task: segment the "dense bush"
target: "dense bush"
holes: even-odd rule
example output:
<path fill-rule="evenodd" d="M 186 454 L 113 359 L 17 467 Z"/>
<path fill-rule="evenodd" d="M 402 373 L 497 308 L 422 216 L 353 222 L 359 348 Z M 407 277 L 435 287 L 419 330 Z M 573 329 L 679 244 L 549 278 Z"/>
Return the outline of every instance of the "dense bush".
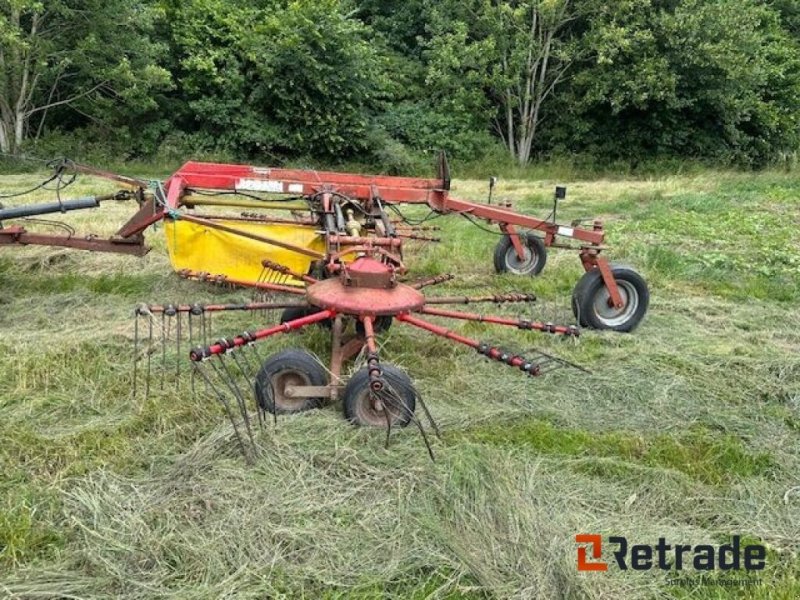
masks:
<path fill-rule="evenodd" d="M 353 161 L 375 163 L 392 172 L 415 171 L 442 148 L 460 162 L 497 161 L 498 146 L 523 166 L 533 157 L 576 156 L 587 164 L 691 159 L 756 166 L 795 159 L 800 141 L 800 4 L 794 0 L 630 0 L 608 4 L 597 0 L 406 0 L 256 0 L 117 0 L 101 9 L 95 0 L 58 0 L 49 11 L 39 1 L 0 2 L 0 46 L 9 60 L 0 74 L 0 134 L 7 136 L 21 117 L 27 146 L 40 155 L 59 150 L 85 157 L 110 155 L 119 160 L 157 156 L 176 161 L 188 155 L 210 155 L 277 162 L 305 157 L 330 163 Z M 26 64 L 30 65 L 30 107 L 57 106 L 17 118 L 10 111 Z M 118 43 L 109 42 L 109 31 L 128 31 Z M 94 6 L 99 17 L 93 22 L 79 17 Z M 47 23 L 76 34 L 54 36 Z"/>

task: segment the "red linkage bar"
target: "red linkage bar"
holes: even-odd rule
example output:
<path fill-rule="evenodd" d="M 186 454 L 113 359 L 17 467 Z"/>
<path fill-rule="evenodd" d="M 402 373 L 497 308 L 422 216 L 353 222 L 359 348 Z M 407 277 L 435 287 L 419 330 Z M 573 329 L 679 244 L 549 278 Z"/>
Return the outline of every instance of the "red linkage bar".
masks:
<path fill-rule="evenodd" d="M 430 332 L 434 334 L 468 346 L 477 349 L 481 344 L 479 341 L 457 334 L 448 329 L 411 316 L 409 313 L 401 313 L 396 316 L 397 320 L 408 323 L 412 325 Z"/>
<path fill-rule="evenodd" d="M 491 205 L 470 202 L 458 199 L 443 194 L 433 198 L 433 202 L 429 203 L 431 207 L 438 212 L 444 213 L 457 212 L 506 225 L 516 226 L 543 231 L 552 236 L 558 235 L 594 245 L 601 245 L 604 240 L 604 234 L 602 230 L 591 230 L 562 226 L 518 213 L 512 210 Z"/>
<path fill-rule="evenodd" d="M 424 307 L 416 311 L 423 314 L 470 321 L 483 322 L 500 325 L 516 327 L 525 330 L 535 330 L 560 335 L 571 336 L 576 337 L 580 335 L 580 330 L 575 326 L 565 326 L 526 320 L 522 319 L 512 319 L 488 315 L 483 315 L 475 313 L 466 313 L 434 308 Z"/>
<path fill-rule="evenodd" d="M 112 173 L 89 166 L 77 163 L 69 162 L 69 168 L 77 172 L 119 182 L 134 187 L 138 187 L 146 189 L 149 187 L 149 182 L 144 180 Z"/>
<path fill-rule="evenodd" d="M 0 230 L 0 246 L 7 245 L 36 245 L 62 247 L 91 251 L 126 254 L 137 256 L 144 256 L 150 249 L 143 244 L 143 239 L 139 237 L 126 239 L 113 238 L 109 239 L 99 239 L 92 236 L 65 236 L 29 233 L 23 226 L 12 226 Z"/>
<path fill-rule="evenodd" d="M 442 241 L 442 238 L 436 237 L 425 236 L 413 233 L 409 234 L 400 232 L 396 233 L 397 237 L 414 241 L 430 242 L 434 243 L 438 243 Z"/>
<path fill-rule="evenodd" d="M 117 235 L 122 238 L 128 238 L 140 234 L 153 224 L 163 219 L 164 214 L 163 207 L 157 206 L 154 199 L 150 198 L 144 203 L 133 217 L 118 230 Z"/>
<path fill-rule="evenodd" d="M 221 340 L 205 348 L 195 348 L 190 351 L 190 359 L 196 363 L 216 355 L 223 354 L 234 349 L 277 334 L 290 332 L 327 319 L 335 317 L 335 312 L 330 310 L 325 310 L 252 333 L 248 332 L 230 339 Z"/>

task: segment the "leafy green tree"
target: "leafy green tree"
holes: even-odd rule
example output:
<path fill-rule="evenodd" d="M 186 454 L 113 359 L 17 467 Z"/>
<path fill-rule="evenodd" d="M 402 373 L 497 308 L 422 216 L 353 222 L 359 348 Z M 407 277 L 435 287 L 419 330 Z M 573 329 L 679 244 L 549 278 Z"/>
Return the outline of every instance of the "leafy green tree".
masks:
<path fill-rule="evenodd" d="M 766 3 L 743 0 L 627 0 L 607 5 L 587 25 L 582 40 L 588 46 L 590 59 L 576 69 L 561 103 L 565 110 L 551 116 L 559 122 L 552 132 L 551 143 L 604 156 L 629 158 L 644 155 L 677 155 L 761 164 L 797 147 L 800 106 L 800 55 L 796 41 L 783 30 L 778 13 Z"/>
<path fill-rule="evenodd" d="M 796 39 L 800 38 L 800 0 L 773 0 L 771 4 L 775 10 L 779 13 L 785 30 Z"/>
<path fill-rule="evenodd" d="M 593 3 L 586 0 L 470 0 L 466 2 L 434 3 L 431 35 L 427 50 L 429 62 L 428 82 L 446 88 L 451 97 L 460 98 L 466 110 L 483 111 L 488 117 L 494 131 L 514 159 L 524 165 L 531 160 L 544 116 L 544 107 L 551 101 L 585 49 L 575 37 L 575 24 L 592 9 Z"/>
<path fill-rule="evenodd" d="M 91 119 L 110 110 L 115 114 L 140 111 L 156 105 L 150 92 L 169 85 L 169 73 L 156 65 L 156 56 L 160 47 L 149 38 L 152 14 L 144 3 L 131 0 L 0 0 L 0 151 L 14 154 L 28 137 L 39 137 L 51 114 L 66 107 L 79 111 Z"/>
<path fill-rule="evenodd" d="M 167 12 L 171 27 L 171 45 L 176 65 L 177 97 L 185 102 L 180 119 L 183 125 L 204 147 L 233 149 L 241 153 L 305 154 L 332 157 L 365 149 L 367 133 L 375 114 L 381 110 L 387 84 L 383 61 L 369 41 L 369 30 L 363 23 L 351 17 L 344 4 L 336 0 L 298 1 L 286 3 L 250 3 L 225 0 L 190 0 Z"/>

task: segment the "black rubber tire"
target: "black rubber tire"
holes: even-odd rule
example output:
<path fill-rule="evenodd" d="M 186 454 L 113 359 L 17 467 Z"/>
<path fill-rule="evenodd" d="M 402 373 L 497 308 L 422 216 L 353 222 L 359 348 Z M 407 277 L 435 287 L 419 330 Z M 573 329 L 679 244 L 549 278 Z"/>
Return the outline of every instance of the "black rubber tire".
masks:
<path fill-rule="evenodd" d="M 383 315 L 375 317 L 373 327 L 375 333 L 383 333 L 389 330 L 393 322 L 393 317 L 390 315 Z M 363 336 L 365 333 L 363 324 L 361 320 L 356 320 L 356 330 L 358 334 Z"/>
<path fill-rule="evenodd" d="M 546 264 L 547 258 L 547 251 L 542 239 L 531 233 L 519 235 L 520 239 L 530 253 L 530 257 L 525 261 L 519 261 L 509 235 L 504 235 L 496 246 L 494 254 L 494 266 L 497 273 L 511 273 L 519 275 L 536 276 L 542 271 Z"/>
<path fill-rule="evenodd" d="M 323 386 L 328 384 L 328 375 L 326 371 L 314 356 L 302 349 L 288 349 L 271 356 L 263 363 L 255 379 L 254 389 L 257 403 L 264 410 L 273 414 L 290 414 L 309 410 L 321 407 L 328 399 L 324 397 L 317 397 L 288 399 L 284 398 L 280 390 L 276 386 L 292 384 L 299 385 Z M 269 393 L 271 384 L 274 393 Z"/>
<path fill-rule="evenodd" d="M 352 424 L 362 426 L 386 427 L 386 420 L 383 411 L 378 412 L 369 405 L 369 370 L 365 366 L 351 377 L 342 393 L 343 408 L 345 419 Z M 381 363 L 381 368 L 387 384 L 393 388 L 400 397 L 405 409 L 392 414 L 392 427 L 405 427 L 411 422 L 416 406 L 416 391 L 410 378 L 404 371 L 390 364 Z"/>
<path fill-rule="evenodd" d="M 598 306 L 603 306 L 608 296 L 600 271 L 596 268 L 585 273 L 574 288 L 572 299 L 572 307 L 573 313 L 581 326 L 599 330 L 608 330 L 620 332 L 629 332 L 634 330 L 642 321 L 648 310 L 650 293 L 646 281 L 640 274 L 630 267 L 612 264 L 611 271 L 627 304 L 618 315 L 612 315 L 614 309 L 608 309 L 608 314 L 604 315 L 599 312 Z M 633 298 L 635 303 L 631 305 L 630 298 Z"/>
<path fill-rule="evenodd" d="M 314 314 L 321 311 L 321 309 L 314 307 L 291 307 L 283 310 L 280 319 L 280 324 L 293 320 Z M 326 319 L 315 324 L 330 329 L 331 329 L 333 325 L 332 319 Z"/>

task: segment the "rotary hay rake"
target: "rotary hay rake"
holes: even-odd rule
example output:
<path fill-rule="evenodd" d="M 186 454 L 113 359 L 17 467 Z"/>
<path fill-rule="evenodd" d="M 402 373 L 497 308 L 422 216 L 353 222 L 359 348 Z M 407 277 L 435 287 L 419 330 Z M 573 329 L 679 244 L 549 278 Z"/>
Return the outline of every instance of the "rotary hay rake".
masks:
<path fill-rule="evenodd" d="M 181 339 L 188 340 L 192 365 L 192 389 L 197 378 L 219 399 L 232 423 L 242 451 L 250 461 L 256 453 L 249 397 L 262 426 L 266 415 L 300 412 L 341 398 L 346 419 L 354 424 L 387 427 L 387 444 L 391 428 L 416 423 L 430 452 L 426 431 L 414 413 L 418 403 L 437 432 L 430 414 L 407 373 L 380 359 L 376 337 L 395 321 L 472 348 L 486 357 L 536 376 L 562 366 L 580 367 L 538 350 L 522 355 L 465 336 L 421 317 L 482 322 L 575 338 L 579 335 L 578 327 L 436 308 L 448 304 L 532 302 L 532 295 L 511 294 L 470 297 L 426 297 L 420 290 L 449 280 L 451 276 L 441 275 L 414 282 L 400 280 L 408 273 L 403 254 L 404 240 L 437 241 L 424 221 L 439 215 L 455 213 L 475 224 L 478 219 L 498 225 L 503 235 L 494 252 L 495 270 L 535 276 L 545 266 L 547 246 L 577 249 L 586 272 L 573 292 L 572 309 L 580 325 L 626 332 L 637 326 L 647 310 L 649 294 L 645 280 L 632 269 L 611 265 L 602 254 L 604 231 L 598 220 L 590 230 L 555 223 L 557 202 L 566 192 L 558 187 L 551 222 L 523 215 L 501 205 L 481 204 L 452 198 L 447 159 L 441 154 L 436 180 L 188 162 L 167 180 L 150 182 L 107 173 L 65 161 L 54 164 L 54 177 L 58 202 L 0 210 L 0 221 L 99 206 L 102 201 L 135 199 L 140 210 L 109 240 L 92 236 L 31 234 L 22 225 L 0 228 L 0 245 L 50 245 L 144 255 L 144 230 L 163 221 L 170 261 L 180 277 L 255 290 L 258 297 L 245 303 L 143 305 L 136 309 L 136 358 L 146 358 L 146 394 L 150 391 L 151 358 L 159 349 L 154 343 L 154 326 L 160 318 L 160 353 L 164 363 L 171 328 L 177 343 L 176 382 L 181 370 Z M 255 342 L 320 323 L 331 328 L 331 366 L 327 370 L 312 354 L 294 348 L 262 360 Z M 210 315 L 235 312 L 266 313 L 283 309 L 280 324 L 208 343 Z M 108 196 L 62 201 L 61 193 L 77 172 L 104 177 L 132 187 Z M 422 204 L 431 209 L 428 217 L 415 221 L 400 211 L 400 204 Z M 366 364 L 346 381 L 342 374 L 344 362 L 359 357 Z M 147 344 L 140 349 L 140 318 L 147 318 Z M 217 212 L 229 208 L 248 209 L 236 216 Z M 567 237 L 579 245 L 556 241 Z"/>
<path fill-rule="evenodd" d="M 341 400 L 346 421 L 358 426 L 385 427 L 387 446 L 392 428 L 416 424 L 432 459 L 433 453 L 424 426 L 414 413 L 419 405 L 438 436 L 438 427 L 410 377 L 402 369 L 381 359 L 376 336 L 388 330 L 395 321 L 471 348 L 487 358 L 514 367 L 535 378 L 562 366 L 581 367 L 542 351 L 524 355 L 501 349 L 492 343 L 476 340 L 424 319 L 423 316 L 486 323 L 577 338 L 579 328 L 529 320 L 485 315 L 440 308 L 444 305 L 483 303 L 529 303 L 536 300 L 532 295 L 514 293 L 469 297 L 428 297 L 420 290 L 451 280 L 450 276 L 433 277 L 405 284 L 397 278 L 406 270 L 383 253 L 358 250 L 359 257 L 351 262 L 333 262 L 328 265 L 329 278 L 317 279 L 265 260 L 264 267 L 303 283 L 304 290 L 260 281 L 259 288 L 294 295 L 300 302 L 259 302 L 236 305 L 191 305 L 141 306 L 137 311 L 136 357 L 143 353 L 139 346 L 139 318 L 145 317 L 148 324 L 148 341 L 143 351 L 148 361 L 148 390 L 153 338 L 153 317 L 162 319 L 161 332 L 170 330 L 164 324 L 164 318 L 177 318 L 177 339 L 180 344 L 182 313 L 189 319 L 188 337 L 207 340 L 206 325 L 200 325 L 201 335 L 190 320 L 217 312 L 284 310 L 279 324 L 193 347 L 189 354 L 193 365 L 192 382 L 199 378 L 211 394 L 219 400 L 232 424 L 238 445 L 249 462 L 258 454 L 254 422 L 263 428 L 269 412 L 274 417 L 311 410 Z M 256 345 L 270 337 L 301 330 L 317 323 L 330 328 L 330 364 L 327 370 L 315 356 L 302 348 L 291 348 L 264 358 Z M 347 379 L 342 375 L 345 362 L 360 356 L 364 365 Z M 161 352 L 164 359 L 165 336 L 161 336 Z"/>

